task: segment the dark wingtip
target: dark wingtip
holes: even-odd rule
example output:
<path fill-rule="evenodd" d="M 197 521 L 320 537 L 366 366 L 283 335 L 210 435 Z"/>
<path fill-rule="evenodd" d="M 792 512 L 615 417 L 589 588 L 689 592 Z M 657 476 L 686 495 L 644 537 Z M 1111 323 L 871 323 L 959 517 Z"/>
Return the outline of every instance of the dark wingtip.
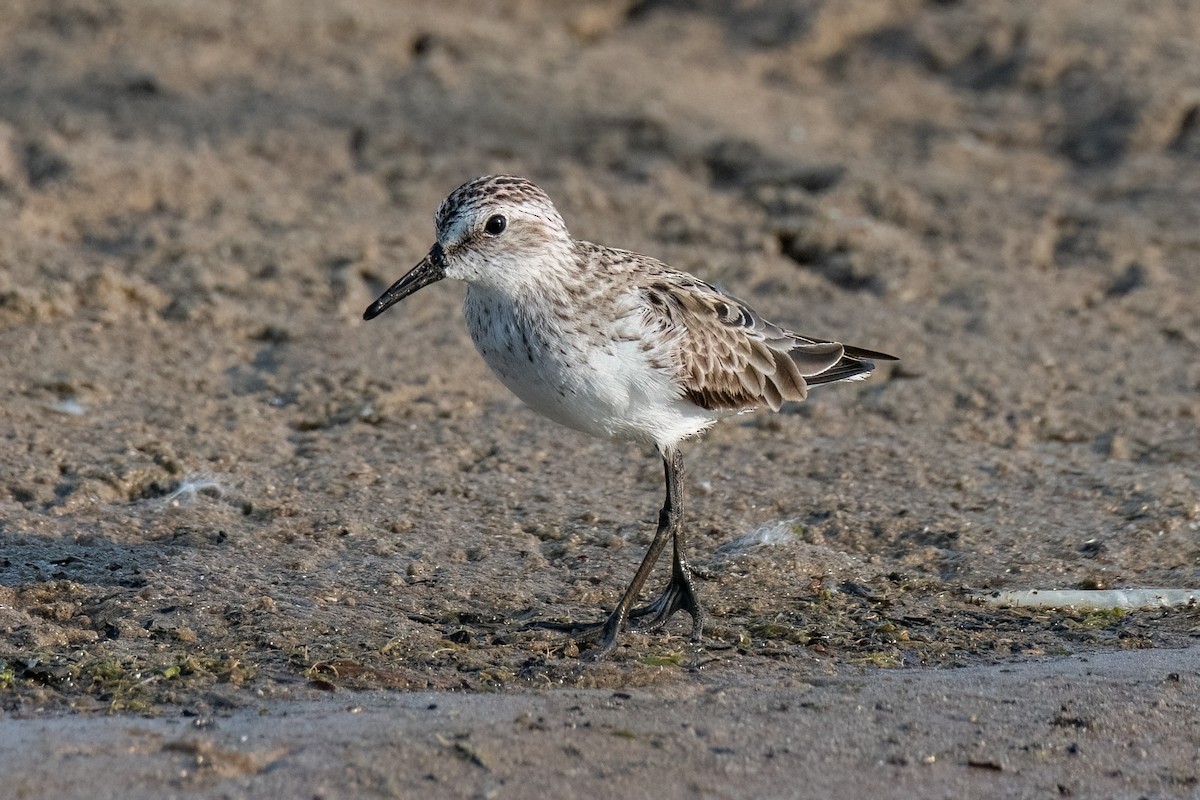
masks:
<path fill-rule="evenodd" d="M 863 360 L 900 361 L 899 357 L 877 351 L 846 345 L 844 347 L 845 355 L 854 358 Z"/>

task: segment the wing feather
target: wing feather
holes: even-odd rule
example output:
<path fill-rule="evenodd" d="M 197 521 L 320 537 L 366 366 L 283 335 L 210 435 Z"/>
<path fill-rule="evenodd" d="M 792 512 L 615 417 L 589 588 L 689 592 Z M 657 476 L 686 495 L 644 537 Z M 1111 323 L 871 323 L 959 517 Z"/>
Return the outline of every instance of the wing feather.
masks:
<path fill-rule="evenodd" d="M 576 241 L 576 245 L 596 269 L 625 275 L 640 296 L 634 301 L 647 328 L 661 333 L 662 350 L 655 348 L 664 366 L 672 365 L 682 395 L 707 410 L 740 411 L 765 406 L 777 411 L 784 402 L 805 400 L 809 386 L 866 377 L 874 368 L 873 360 L 895 360 L 894 356 L 825 339 L 802 336 L 765 320 L 741 300 L 698 279 L 645 256 Z"/>
<path fill-rule="evenodd" d="M 679 384 L 686 398 L 709 410 L 745 410 L 765 405 L 775 411 L 785 402 L 805 400 L 808 386 L 866 376 L 875 366 L 864 357 L 891 359 L 886 354 L 844 346 L 837 342 L 800 336 L 762 319 L 748 304 L 684 273 L 663 267 L 647 275 L 647 281 L 641 288 L 649 321 L 672 337 Z"/>

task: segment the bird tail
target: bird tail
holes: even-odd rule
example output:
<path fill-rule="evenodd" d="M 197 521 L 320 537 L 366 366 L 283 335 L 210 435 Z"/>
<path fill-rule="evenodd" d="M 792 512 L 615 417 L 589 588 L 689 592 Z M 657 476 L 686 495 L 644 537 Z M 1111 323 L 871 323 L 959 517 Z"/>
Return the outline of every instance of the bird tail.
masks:
<path fill-rule="evenodd" d="M 852 346 L 843 346 L 844 352 L 843 357 L 828 369 L 814 375 L 805 375 L 805 381 L 810 386 L 842 381 L 862 380 L 869 376 L 876 366 L 875 360 L 887 360 L 894 361 L 898 358 L 885 353 Z"/>

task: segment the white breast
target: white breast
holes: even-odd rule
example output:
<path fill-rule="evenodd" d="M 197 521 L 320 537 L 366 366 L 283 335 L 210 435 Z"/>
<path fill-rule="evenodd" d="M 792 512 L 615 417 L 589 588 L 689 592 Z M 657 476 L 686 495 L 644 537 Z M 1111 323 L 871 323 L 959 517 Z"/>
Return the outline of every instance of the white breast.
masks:
<path fill-rule="evenodd" d="M 711 426 L 719 416 L 684 399 L 673 377 L 667 342 L 653 340 L 636 313 L 618 313 L 601 320 L 562 317 L 538 303 L 515 303 L 472 284 L 468 289 L 463 310 L 477 350 L 504 385 L 533 409 L 566 426 L 600 437 L 672 445 Z"/>

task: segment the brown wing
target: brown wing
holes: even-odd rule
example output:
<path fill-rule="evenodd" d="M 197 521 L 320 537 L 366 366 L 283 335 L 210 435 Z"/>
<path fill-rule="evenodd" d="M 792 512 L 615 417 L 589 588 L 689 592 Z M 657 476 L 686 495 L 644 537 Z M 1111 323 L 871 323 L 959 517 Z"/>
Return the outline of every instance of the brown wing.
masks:
<path fill-rule="evenodd" d="M 683 273 L 663 272 L 641 288 L 653 320 L 665 330 L 675 335 L 681 382 L 686 397 L 709 410 L 743 410 L 765 405 L 777 411 L 784 401 L 802 401 L 806 397 L 809 380 L 821 383 L 820 376 L 847 361 L 841 343 L 803 339 L 763 319 L 745 303 Z"/>

